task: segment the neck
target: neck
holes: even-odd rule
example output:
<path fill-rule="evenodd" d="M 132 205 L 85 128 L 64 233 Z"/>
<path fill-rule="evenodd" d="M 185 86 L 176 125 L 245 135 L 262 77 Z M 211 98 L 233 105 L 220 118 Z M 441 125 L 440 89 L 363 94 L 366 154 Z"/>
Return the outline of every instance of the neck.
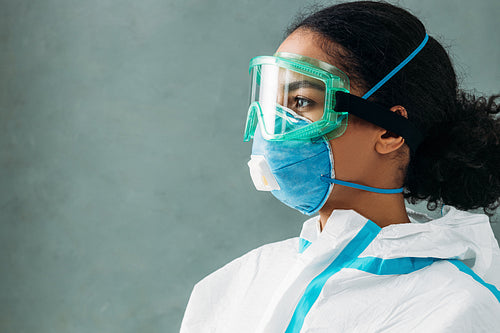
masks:
<path fill-rule="evenodd" d="M 384 194 L 376 193 L 350 188 L 339 186 L 335 186 L 330 196 L 330 198 L 319 212 L 321 229 L 322 230 L 331 214 L 336 209 L 351 209 L 372 221 L 382 228 L 391 224 L 410 223 L 406 210 L 403 194 Z"/>

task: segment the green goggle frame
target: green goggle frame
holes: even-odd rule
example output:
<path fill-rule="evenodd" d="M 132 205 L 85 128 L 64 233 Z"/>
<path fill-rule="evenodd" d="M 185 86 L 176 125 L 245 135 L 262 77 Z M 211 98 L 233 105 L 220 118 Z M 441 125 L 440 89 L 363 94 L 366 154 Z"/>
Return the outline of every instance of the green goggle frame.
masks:
<path fill-rule="evenodd" d="M 339 69 L 325 62 L 305 56 L 282 52 L 271 56 L 258 56 L 250 60 L 249 69 L 252 78 L 250 103 L 245 130 L 244 141 L 251 140 L 259 122 L 263 125 L 261 128 L 264 139 L 272 141 L 301 140 L 308 140 L 324 136 L 328 140 L 338 137 L 344 133 L 347 126 L 348 112 L 336 110 L 336 92 L 349 93 L 349 80 L 346 74 Z M 263 76 L 263 71 L 271 67 L 276 71 L 289 71 L 294 75 L 307 78 L 321 83 L 324 96 L 324 103 L 321 118 L 309 120 L 307 125 L 295 128 L 291 127 L 279 133 L 265 128 L 266 114 L 273 113 L 277 117 L 284 117 L 282 109 L 288 109 L 277 102 L 273 105 L 262 103 L 262 89 L 276 89 L 276 82 L 268 84 Z"/>

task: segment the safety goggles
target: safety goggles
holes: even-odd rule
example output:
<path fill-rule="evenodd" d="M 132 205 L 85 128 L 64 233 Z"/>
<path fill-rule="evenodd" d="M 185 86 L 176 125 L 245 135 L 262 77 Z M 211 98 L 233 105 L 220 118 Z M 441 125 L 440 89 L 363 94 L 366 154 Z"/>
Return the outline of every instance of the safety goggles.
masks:
<path fill-rule="evenodd" d="M 341 136 L 345 132 L 349 113 L 354 115 L 404 138 L 411 151 L 415 152 L 423 137 L 418 128 L 406 118 L 376 103 L 366 100 L 392 77 L 422 50 L 429 38 L 427 33 L 419 46 L 397 66 L 361 97 L 349 94 L 349 80 L 346 74 L 334 66 L 316 59 L 290 53 L 277 53 L 273 56 L 259 56 L 251 59 L 249 67 L 251 78 L 251 95 L 244 137 L 244 141 L 250 141 L 259 127 L 263 138 L 270 141 L 311 140 L 322 137 L 328 140 Z"/>
<path fill-rule="evenodd" d="M 272 141 L 301 140 L 307 140 L 327 135 L 330 140 L 343 134 L 347 125 L 348 112 L 340 112 L 336 110 L 336 91 L 349 93 L 349 79 L 342 71 L 327 63 L 303 56 L 289 53 L 278 53 L 274 56 L 261 56 L 253 58 L 250 62 L 251 88 L 251 94 L 244 140 L 249 141 L 252 137 L 259 123 L 263 138 Z"/>

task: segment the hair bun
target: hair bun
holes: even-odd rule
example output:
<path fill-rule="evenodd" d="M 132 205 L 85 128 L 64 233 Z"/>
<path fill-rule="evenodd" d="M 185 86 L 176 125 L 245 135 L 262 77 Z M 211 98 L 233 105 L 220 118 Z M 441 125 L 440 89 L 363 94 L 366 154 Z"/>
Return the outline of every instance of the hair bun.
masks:
<path fill-rule="evenodd" d="M 500 121 L 495 115 L 500 111 L 495 102 L 498 95 L 493 96 L 488 99 L 463 92 L 459 92 L 455 106 L 454 119 L 437 123 L 429 129 L 424 141 L 415 155 L 414 166 L 407 176 L 407 185 L 409 192 L 404 196 L 422 199 L 428 199 L 431 207 L 435 207 L 438 202 L 447 204 L 466 210 L 482 207 L 488 215 L 499 206 L 500 188 Z"/>

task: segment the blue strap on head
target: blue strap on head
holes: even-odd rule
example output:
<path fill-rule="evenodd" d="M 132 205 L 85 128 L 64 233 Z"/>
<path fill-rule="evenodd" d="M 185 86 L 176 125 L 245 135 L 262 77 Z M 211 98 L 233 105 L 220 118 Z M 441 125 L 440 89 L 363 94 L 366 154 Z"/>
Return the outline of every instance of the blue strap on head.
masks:
<path fill-rule="evenodd" d="M 384 128 L 388 127 L 387 124 L 392 123 L 394 128 L 394 132 L 404 137 L 413 152 L 415 151 L 422 139 L 420 132 L 410 123 L 405 120 L 403 121 L 387 118 L 394 115 L 391 111 L 384 115 L 385 111 L 374 112 L 374 110 L 365 110 L 365 106 L 360 103 L 361 99 L 356 96 L 346 99 L 349 94 L 345 94 L 337 91 L 338 109 L 345 109 L 350 113 L 356 112 L 357 116 L 376 124 Z M 361 98 L 365 100 L 375 92 L 390 79 L 409 62 L 421 51 L 426 44 L 429 38 L 426 32 L 424 39 L 416 49 L 405 59 L 366 93 Z M 371 187 L 354 183 L 331 178 L 324 176 L 320 176 L 323 181 L 339 185 L 376 193 L 389 194 L 402 193 L 404 188 L 386 189 Z M 384 117 L 385 126 L 377 121 Z M 358 98 L 357 107 L 353 107 L 356 98 Z M 403 131 L 406 134 L 402 135 Z"/>
<path fill-rule="evenodd" d="M 428 37 L 427 33 L 426 33 L 424 38 L 420 45 L 404 60 L 389 73 L 382 79 L 373 87 L 366 93 L 362 96 L 363 99 L 367 99 L 369 97 L 383 85 L 391 78 L 400 70 L 420 52 L 426 44 L 428 40 Z"/>

